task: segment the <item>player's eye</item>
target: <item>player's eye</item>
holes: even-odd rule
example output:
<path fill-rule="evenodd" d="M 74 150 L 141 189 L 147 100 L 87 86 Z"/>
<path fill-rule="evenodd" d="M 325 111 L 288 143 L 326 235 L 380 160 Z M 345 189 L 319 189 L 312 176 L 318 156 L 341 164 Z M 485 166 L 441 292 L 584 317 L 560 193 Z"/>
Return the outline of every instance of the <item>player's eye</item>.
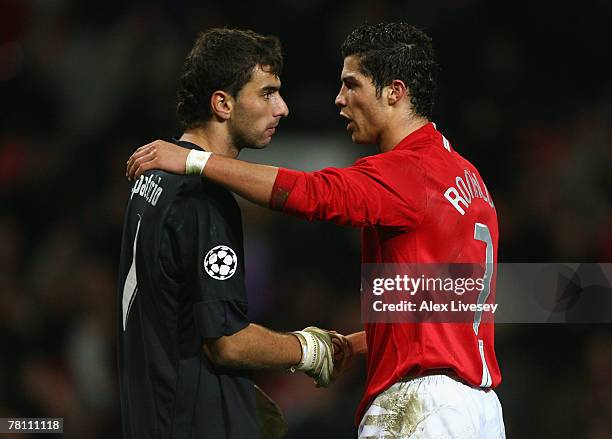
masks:
<path fill-rule="evenodd" d="M 270 90 L 265 90 L 263 94 L 264 99 L 268 100 L 269 99 L 270 99 L 276 94 L 278 90 L 272 89 L 268 89 Z"/>

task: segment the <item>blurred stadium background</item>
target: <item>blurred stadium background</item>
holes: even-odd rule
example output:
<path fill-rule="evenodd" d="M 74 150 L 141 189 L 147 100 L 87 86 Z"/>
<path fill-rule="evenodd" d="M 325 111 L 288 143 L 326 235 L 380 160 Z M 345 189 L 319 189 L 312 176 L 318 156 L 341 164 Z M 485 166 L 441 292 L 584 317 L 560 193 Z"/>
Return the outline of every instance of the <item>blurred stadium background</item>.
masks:
<path fill-rule="evenodd" d="M 416 2 L 352 0 L 324 1 L 211 2 L 176 0 L 123 1 L 109 0 L 0 0 L 0 417 L 65 417 L 65 438 L 121 438 L 115 362 L 115 293 L 122 218 L 130 185 L 124 177 L 124 163 L 133 149 L 158 137 L 168 138 L 179 133 L 174 114 L 174 93 L 180 65 L 198 31 L 214 26 L 242 27 L 281 37 L 286 55 L 282 91 L 291 112 L 267 151 L 242 155 L 251 160 L 306 169 L 349 165 L 358 156 L 375 153 L 373 149 L 351 145 L 334 105 L 342 62 L 338 48 L 350 29 L 364 22 L 403 20 L 425 29 L 432 36 L 442 70 L 434 120 L 458 150 L 477 165 L 495 200 L 500 220 L 500 262 L 612 261 L 612 72 L 610 60 L 612 8 L 608 0 L 573 2 L 446 0 Z M 508 438 L 612 438 L 612 333 L 610 325 L 502 325 L 497 328 L 497 349 L 504 379 L 498 393 L 504 407 Z M 294 330 L 312 323 L 346 332 L 359 331 L 359 232 L 324 224 L 309 224 L 242 203 L 245 226 L 248 285 L 252 320 L 279 330 Z M 307 377 L 258 372 L 256 381 L 278 400 L 292 426 L 289 438 L 354 438 L 353 415 L 363 387 L 363 367 L 358 367 L 329 390 L 316 389 Z"/>

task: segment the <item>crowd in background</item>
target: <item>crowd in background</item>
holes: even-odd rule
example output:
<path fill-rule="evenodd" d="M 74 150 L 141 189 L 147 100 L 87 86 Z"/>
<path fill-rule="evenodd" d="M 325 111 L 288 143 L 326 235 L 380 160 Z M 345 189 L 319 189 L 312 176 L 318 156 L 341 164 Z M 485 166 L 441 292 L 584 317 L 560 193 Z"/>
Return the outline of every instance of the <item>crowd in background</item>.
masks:
<path fill-rule="evenodd" d="M 586 0 L 578 7 L 551 2 L 487 2 L 483 0 L 438 0 L 430 2 L 371 1 L 270 1 L 220 6 L 215 2 L 164 0 L 141 1 L 0 0 L 0 417 L 64 417 L 66 438 L 121 438 L 115 355 L 117 270 L 123 215 L 130 187 L 123 164 L 135 148 L 154 139 L 180 135 L 174 113 L 174 92 L 182 61 L 198 31 L 214 26 L 242 27 L 281 37 L 285 55 L 282 93 L 291 111 L 269 149 L 285 151 L 291 143 L 310 144 L 314 155 L 337 145 L 343 156 L 373 154 L 375 150 L 350 145 L 334 102 L 342 63 L 338 47 L 351 29 L 365 22 L 404 20 L 425 29 L 432 37 L 441 67 L 434 121 L 458 151 L 478 167 L 496 203 L 500 224 L 500 262 L 612 262 L 612 70 L 610 60 L 612 7 L 606 1 Z M 503 325 L 496 328 L 496 343 L 503 380 L 498 393 L 504 409 L 508 438 L 573 438 L 600 439 L 612 437 L 612 333 L 610 325 Z M 319 223 L 309 224 L 240 202 L 245 225 L 246 266 L 251 320 L 278 330 L 295 330 L 311 324 L 344 332 L 359 331 L 359 231 Z M 290 423 L 290 438 L 355 438 L 354 411 L 363 391 L 364 365 L 360 363 L 328 390 L 317 389 L 308 377 L 274 372 L 256 373 L 256 381 L 278 401 Z M 306 155 L 284 164 L 298 168 L 313 168 Z M 340 157 L 335 166 L 351 165 Z"/>

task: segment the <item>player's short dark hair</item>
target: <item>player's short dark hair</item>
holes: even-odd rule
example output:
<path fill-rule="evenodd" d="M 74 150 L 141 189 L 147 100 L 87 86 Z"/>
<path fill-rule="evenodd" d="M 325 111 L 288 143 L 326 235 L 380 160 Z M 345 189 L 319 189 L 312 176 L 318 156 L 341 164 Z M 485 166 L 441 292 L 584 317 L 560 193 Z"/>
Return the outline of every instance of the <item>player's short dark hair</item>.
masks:
<path fill-rule="evenodd" d="M 398 79 L 404 82 L 409 91 L 414 112 L 419 115 L 430 119 L 432 114 L 438 67 L 436 62 L 431 38 L 410 24 L 398 23 L 382 23 L 371 25 L 364 25 L 352 31 L 345 40 L 341 47 L 342 57 L 358 55 L 362 74 L 371 77 L 377 92 L 379 98 L 384 87 L 390 85 L 392 81 Z"/>
<path fill-rule="evenodd" d="M 221 89 L 236 98 L 244 85 L 249 82 L 254 68 L 258 65 L 269 66 L 269 72 L 280 76 L 283 64 L 280 41 L 275 36 L 263 36 L 249 30 L 213 28 L 199 34 L 190 52 L 184 61 L 182 74 L 179 81 L 177 97 L 177 116 L 184 129 L 196 127 L 211 118 L 210 98 L 213 92 Z"/>

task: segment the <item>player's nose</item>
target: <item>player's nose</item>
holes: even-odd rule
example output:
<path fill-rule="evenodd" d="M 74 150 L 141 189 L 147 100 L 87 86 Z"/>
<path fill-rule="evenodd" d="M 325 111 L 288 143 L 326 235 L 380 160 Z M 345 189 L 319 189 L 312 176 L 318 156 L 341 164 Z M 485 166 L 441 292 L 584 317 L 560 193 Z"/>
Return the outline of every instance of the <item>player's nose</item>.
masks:
<path fill-rule="evenodd" d="M 277 117 L 287 117 L 289 113 L 289 110 L 287 105 L 283 98 L 280 95 L 279 98 L 278 103 L 275 108 L 275 112 L 274 116 Z"/>
<path fill-rule="evenodd" d="M 344 87 L 342 87 L 337 95 L 335 99 L 335 105 L 339 107 L 343 107 L 346 106 L 346 100 L 344 94 Z"/>

